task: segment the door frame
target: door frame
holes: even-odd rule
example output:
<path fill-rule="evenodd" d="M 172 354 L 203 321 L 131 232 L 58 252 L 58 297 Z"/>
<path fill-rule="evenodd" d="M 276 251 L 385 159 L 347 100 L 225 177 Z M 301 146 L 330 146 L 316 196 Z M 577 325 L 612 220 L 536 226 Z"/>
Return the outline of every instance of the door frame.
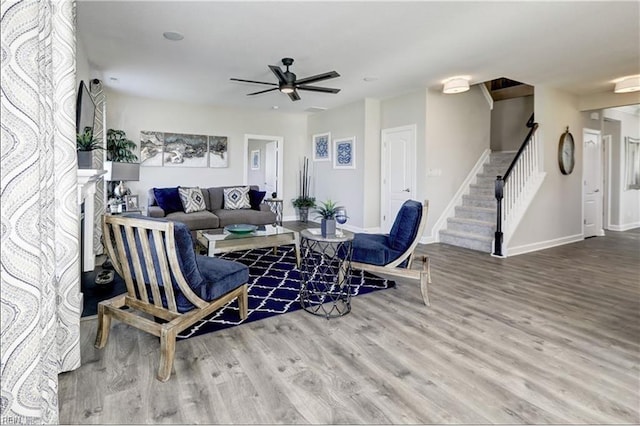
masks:
<path fill-rule="evenodd" d="M 612 154 L 611 150 L 612 148 L 612 135 L 610 134 L 602 135 L 601 141 L 602 139 L 603 166 L 602 170 L 603 174 L 602 185 L 603 183 L 603 228 L 607 230 L 611 229 L 611 176 Z"/>
<path fill-rule="evenodd" d="M 277 156 L 277 176 L 276 180 L 277 184 L 277 193 L 279 199 L 284 199 L 283 164 L 284 138 L 280 136 L 259 135 L 253 134 L 244 134 L 244 153 L 243 170 L 244 168 L 243 184 L 247 186 L 249 167 L 249 149 L 248 145 L 250 139 L 259 140 L 267 142 L 276 142 Z M 271 198 L 271 194 L 267 194 L 266 198 Z"/>
<path fill-rule="evenodd" d="M 388 192 L 387 188 L 386 175 L 388 160 L 385 147 L 386 137 L 391 133 L 408 130 L 412 132 L 412 146 L 409 153 L 412 158 L 413 173 L 411 177 L 411 182 L 410 199 L 416 199 L 417 173 L 417 124 L 411 124 L 381 130 L 380 146 L 381 150 L 381 161 L 380 186 L 381 190 L 380 197 L 380 228 L 384 231 L 386 209 L 388 204 Z M 392 220 L 390 217 L 386 220 Z"/>
<path fill-rule="evenodd" d="M 601 130 L 593 129 L 584 127 L 582 130 L 582 145 L 581 143 L 582 155 L 581 193 L 582 204 L 581 208 L 582 212 L 582 218 L 581 222 L 583 239 L 585 234 L 585 211 L 584 207 L 585 201 L 585 159 L 586 155 L 585 144 L 585 139 L 584 134 L 589 133 L 596 134 L 600 140 L 601 146 L 598 152 L 600 158 L 596 163 L 599 169 L 599 185 L 602 185 L 603 167 L 603 153 L 602 151 L 603 139 Z M 604 202 L 603 191 L 600 191 L 598 196 L 601 209 L 598 215 L 600 222 L 600 229 L 596 229 L 596 236 L 604 236 L 604 217 L 603 219 Z"/>

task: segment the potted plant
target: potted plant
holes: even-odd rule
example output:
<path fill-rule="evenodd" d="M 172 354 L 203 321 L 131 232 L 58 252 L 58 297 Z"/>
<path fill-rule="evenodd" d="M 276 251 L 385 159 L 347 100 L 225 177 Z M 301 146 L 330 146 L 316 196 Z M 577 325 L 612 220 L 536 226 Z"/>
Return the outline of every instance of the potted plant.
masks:
<path fill-rule="evenodd" d="M 332 236 L 336 234 L 336 222 L 335 217 L 339 210 L 343 209 L 343 207 L 338 205 L 334 202 L 329 199 L 326 201 L 321 203 L 321 207 L 317 208 L 316 211 L 321 219 L 321 232 L 323 237 Z"/>
<path fill-rule="evenodd" d="M 81 169 L 92 169 L 93 158 L 92 151 L 99 149 L 104 149 L 98 140 L 93 137 L 92 130 L 88 128 L 82 133 L 77 133 L 77 144 L 78 166 Z"/>
<path fill-rule="evenodd" d="M 133 153 L 136 148 L 136 144 L 127 138 L 125 132 L 121 130 L 108 129 L 107 134 L 107 161 L 126 162 L 132 163 L 137 161 L 138 157 Z"/>
<path fill-rule="evenodd" d="M 300 221 L 306 223 L 308 220 L 308 214 L 309 208 L 315 207 L 315 198 L 309 195 L 310 179 L 308 165 L 308 158 L 304 157 L 303 162 L 303 167 L 300 173 L 300 186 L 301 194 L 296 198 L 291 201 L 294 207 L 298 208 L 300 217 Z"/>

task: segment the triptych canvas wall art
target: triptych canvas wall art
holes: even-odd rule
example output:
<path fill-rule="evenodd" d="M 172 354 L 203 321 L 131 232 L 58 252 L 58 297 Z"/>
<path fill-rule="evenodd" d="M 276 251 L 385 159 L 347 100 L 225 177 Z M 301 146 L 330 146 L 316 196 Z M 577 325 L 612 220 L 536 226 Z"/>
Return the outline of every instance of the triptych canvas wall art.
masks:
<path fill-rule="evenodd" d="M 221 168 L 228 167 L 228 153 L 227 148 L 228 138 L 224 136 L 199 135 L 148 131 L 142 131 L 140 138 L 140 154 L 141 166 L 170 167 L 202 167 Z"/>

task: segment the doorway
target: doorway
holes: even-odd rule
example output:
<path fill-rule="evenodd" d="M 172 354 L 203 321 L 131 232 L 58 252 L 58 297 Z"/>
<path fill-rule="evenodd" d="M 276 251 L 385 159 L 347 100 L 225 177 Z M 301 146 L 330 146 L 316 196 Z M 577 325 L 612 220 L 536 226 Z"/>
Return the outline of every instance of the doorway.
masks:
<path fill-rule="evenodd" d="M 283 182 L 283 137 L 279 136 L 257 135 L 245 134 L 244 159 L 244 185 L 257 185 L 261 191 L 267 191 L 266 198 L 282 198 L 284 185 Z"/>
<path fill-rule="evenodd" d="M 583 237 L 604 236 L 603 225 L 602 166 L 602 150 L 601 131 L 584 128 L 583 131 Z"/>
<path fill-rule="evenodd" d="M 415 199 L 416 193 L 416 135 L 417 129 L 416 124 L 393 128 L 383 129 L 381 137 L 381 229 L 385 234 L 389 231 L 402 204 L 409 199 Z"/>

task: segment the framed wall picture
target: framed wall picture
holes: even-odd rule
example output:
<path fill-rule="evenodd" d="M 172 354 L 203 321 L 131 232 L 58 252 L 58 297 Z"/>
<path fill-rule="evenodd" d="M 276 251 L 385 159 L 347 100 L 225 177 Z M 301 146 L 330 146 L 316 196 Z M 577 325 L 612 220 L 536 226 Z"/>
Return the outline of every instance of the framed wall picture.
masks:
<path fill-rule="evenodd" d="M 250 158 L 251 160 L 251 170 L 259 170 L 260 168 L 260 150 L 253 150 L 252 149 Z"/>
<path fill-rule="evenodd" d="M 347 138 L 334 140 L 334 146 L 333 165 L 334 169 L 356 169 L 355 154 L 355 150 L 356 136 Z"/>
<path fill-rule="evenodd" d="M 313 161 L 331 161 L 331 133 L 322 133 L 320 134 L 316 134 L 312 136 L 313 150 Z"/>
<path fill-rule="evenodd" d="M 139 210 L 139 202 L 138 195 L 127 195 L 124 197 L 125 207 L 126 211 L 132 211 Z"/>

